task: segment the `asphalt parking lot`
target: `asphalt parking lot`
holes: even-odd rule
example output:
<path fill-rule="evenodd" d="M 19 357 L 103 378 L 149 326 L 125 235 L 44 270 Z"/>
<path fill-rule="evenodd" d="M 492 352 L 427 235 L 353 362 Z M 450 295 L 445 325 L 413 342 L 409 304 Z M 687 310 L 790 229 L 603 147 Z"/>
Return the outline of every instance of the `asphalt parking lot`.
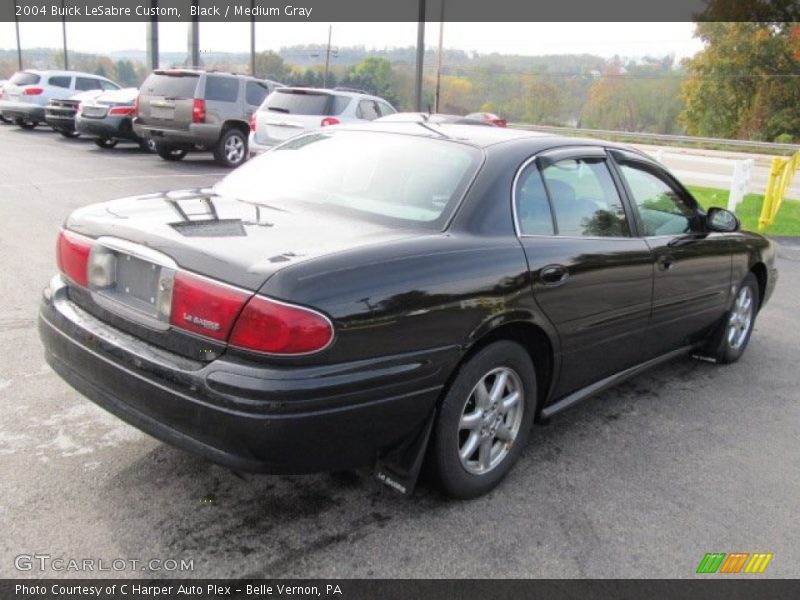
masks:
<path fill-rule="evenodd" d="M 129 146 L 103 151 L 87 140 L 67 140 L 42 127 L 31 132 L 0 125 L 0 295 L 5 305 L 0 317 L 0 495 L 0 577 L 90 577 L 97 572 L 17 571 L 14 557 L 37 553 L 68 559 L 193 559 L 194 572 L 121 570 L 98 575 L 138 577 L 190 576 L 210 577 L 691 577 L 706 552 L 767 552 L 775 554 L 762 578 L 800 576 L 800 381 L 797 362 L 800 285 L 800 242 L 784 242 L 780 247 L 778 290 L 758 320 L 748 351 L 739 363 L 724 367 L 682 358 L 592 399 L 536 429 L 519 463 L 504 483 L 488 496 L 467 503 L 447 500 L 425 484 L 408 500 L 374 482 L 367 471 L 292 477 L 240 476 L 158 442 L 104 412 L 65 385 L 45 364 L 34 324 L 40 292 L 55 270 L 54 241 L 58 227 L 70 210 L 89 203 L 132 194 L 210 184 L 225 173 L 205 155 L 191 155 L 181 163 L 168 163 Z"/>

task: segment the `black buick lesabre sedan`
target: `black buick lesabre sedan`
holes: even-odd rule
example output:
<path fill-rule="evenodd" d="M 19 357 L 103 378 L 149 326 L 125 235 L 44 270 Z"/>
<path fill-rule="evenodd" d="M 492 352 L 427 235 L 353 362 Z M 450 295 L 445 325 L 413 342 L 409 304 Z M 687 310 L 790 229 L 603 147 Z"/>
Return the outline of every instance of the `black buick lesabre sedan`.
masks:
<path fill-rule="evenodd" d="M 693 353 L 725 364 L 737 360 L 746 348 L 756 316 L 777 282 L 772 243 L 760 235 L 740 231 L 736 217 L 724 209 L 703 210 L 676 179 L 646 155 L 614 144 L 463 125 L 389 123 L 362 128 L 332 128 L 293 139 L 238 169 L 213 187 L 126 198 L 78 209 L 68 217 L 57 241 L 59 271 L 43 294 L 39 325 L 49 364 L 76 389 L 117 416 L 160 439 L 237 470 L 297 474 L 374 464 L 378 478 L 400 491 L 411 491 L 423 460 L 450 496 L 472 497 L 492 490 L 510 469 L 526 443 L 533 424 L 641 370 L 681 354 Z"/>

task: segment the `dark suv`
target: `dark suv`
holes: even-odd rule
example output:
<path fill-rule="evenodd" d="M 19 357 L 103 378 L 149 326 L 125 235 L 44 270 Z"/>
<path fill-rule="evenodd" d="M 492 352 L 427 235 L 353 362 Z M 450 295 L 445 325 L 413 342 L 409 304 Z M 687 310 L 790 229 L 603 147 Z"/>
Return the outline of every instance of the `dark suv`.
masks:
<path fill-rule="evenodd" d="M 282 84 L 234 74 L 183 69 L 155 70 L 141 86 L 136 117 L 133 122 L 134 131 L 139 137 L 153 140 L 157 152 L 164 160 L 181 160 L 191 149 L 212 150 L 218 163 L 227 167 L 236 167 L 246 160 L 248 152 L 249 119 L 267 95 Z"/>

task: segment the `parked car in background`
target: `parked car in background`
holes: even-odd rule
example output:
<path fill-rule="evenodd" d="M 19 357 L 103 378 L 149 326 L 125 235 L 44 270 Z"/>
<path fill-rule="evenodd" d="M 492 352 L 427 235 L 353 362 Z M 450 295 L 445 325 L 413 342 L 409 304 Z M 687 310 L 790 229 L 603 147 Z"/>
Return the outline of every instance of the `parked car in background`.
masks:
<path fill-rule="evenodd" d="M 1 102 L 4 98 L 4 94 L 3 90 L 5 85 L 7 82 L 7 80 L 0 80 L 0 100 Z M 0 122 L 7 123 L 12 123 L 12 121 L 4 116 L 1 111 L 0 114 Z"/>
<path fill-rule="evenodd" d="M 52 99 L 60 100 L 69 98 L 79 92 L 95 90 L 107 90 L 120 89 L 119 85 L 106 78 L 91 74 L 71 71 L 49 70 L 25 70 L 15 73 L 4 87 L 4 99 L 0 101 L 0 113 L 23 128 L 32 129 L 45 120 L 45 108 Z"/>
<path fill-rule="evenodd" d="M 507 127 L 507 123 L 506 119 L 504 119 L 493 113 L 483 112 L 477 112 L 466 115 L 466 118 L 480 120 L 482 120 L 493 125 L 500 127 Z"/>
<path fill-rule="evenodd" d="M 83 135 L 94 137 L 94 141 L 100 148 L 113 148 L 121 141 L 129 141 L 138 144 L 142 150 L 155 151 L 155 147 L 152 139 L 148 140 L 139 136 L 134 132 L 132 123 L 136 110 L 136 101 L 140 91 L 135 88 L 126 88 L 105 93 L 89 101 L 82 103 L 75 120 L 77 132 Z"/>
<path fill-rule="evenodd" d="M 346 88 L 325 89 L 296 87 L 283 87 L 270 94 L 259 108 L 251 122 L 250 149 L 252 154 L 260 153 L 290 138 L 306 132 L 341 123 L 356 123 L 370 121 L 393 114 L 397 112 L 391 104 L 382 98 L 359 91 Z"/>
<path fill-rule="evenodd" d="M 217 162 L 226 167 L 236 167 L 248 158 L 248 138 L 250 117 L 267 96 L 281 84 L 272 81 L 228 73 L 183 69 L 155 70 L 141 86 L 137 114 L 133 122 L 134 132 L 140 137 L 154 142 L 156 152 L 165 160 L 182 160 L 190 150 L 211 150 Z"/>
<path fill-rule="evenodd" d="M 545 420 L 596 393 L 667 360 L 693 352 L 718 363 L 732 363 L 744 354 L 758 314 L 772 294 L 777 280 L 774 243 L 762 235 L 741 231 L 736 216 L 721 207 L 704 210 L 674 176 L 642 152 L 609 142 L 533 134 L 520 130 L 447 124 L 379 123 L 332 127 L 294 138 L 242 166 L 211 188 L 149 194 L 78 208 L 66 220 L 57 241 L 59 271 L 43 292 L 38 325 L 49 365 L 73 387 L 117 416 L 160 439 L 235 469 L 291 474 L 375 465 L 378 479 L 409 492 L 424 458 L 446 493 L 466 499 L 488 492 L 501 481 L 525 448 L 534 420 Z"/>
<path fill-rule="evenodd" d="M 51 128 L 67 138 L 73 138 L 78 136 L 80 133 L 76 131 L 75 124 L 76 115 L 80 107 L 81 103 L 92 99 L 102 94 L 102 90 L 92 90 L 78 93 L 69 97 L 68 99 L 51 99 L 45 107 L 45 121 Z"/>
<path fill-rule="evenodd" d="M 494 125 L 481 119 L 476 119 L 465 116 L 437 113 L 411 112 L 400 112 L 376 119 L 376 122 L 405 122 L 416 123 L 439 124 L 457 124 L 487 126 L 492 126 Z"/>

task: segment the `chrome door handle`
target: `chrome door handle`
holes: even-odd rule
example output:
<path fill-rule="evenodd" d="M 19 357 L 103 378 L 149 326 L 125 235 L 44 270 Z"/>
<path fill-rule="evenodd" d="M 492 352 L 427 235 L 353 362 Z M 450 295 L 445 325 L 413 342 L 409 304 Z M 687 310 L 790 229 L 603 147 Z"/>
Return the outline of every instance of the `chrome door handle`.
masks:
<path fill-rule="evenodd" d="M 551 286 L 558 285 L 566 281 L 568 277 L 568 272 L 566 268 L 560 265 L 550 265 L 541 269 L 540 274 L 540 278 L 545 285 L 549 285 Z"/>

